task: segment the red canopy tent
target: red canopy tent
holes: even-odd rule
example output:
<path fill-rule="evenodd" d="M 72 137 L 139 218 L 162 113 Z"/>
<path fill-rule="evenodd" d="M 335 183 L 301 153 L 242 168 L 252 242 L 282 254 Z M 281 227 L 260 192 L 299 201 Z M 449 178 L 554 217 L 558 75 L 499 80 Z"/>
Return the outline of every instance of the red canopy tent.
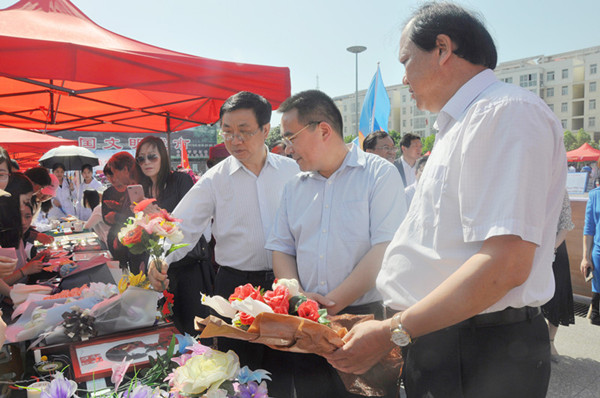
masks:
<path fill-rule="evenodd" d="M 242 89 L 264 95 L 276 108 L 290 93 L 289 68 L 243 64 L 214 60 L 175 52 L 146 44 L 113 33 L 97 25 L 67 0 L 22 0 L 0 12 L 0 125 L 20 128 L 55 131 L 72 130 L 119 132 L 167 132 L 180 130 L 217 121 L 219 108 L 226 98 Z"/>
<path fill-rule="evenodd" d="M 594 148 L 590 145 L 588 143 L 584 143 L 582 146 L 574 150 L 567 152 L 567 161 L 570 162 L 595 161 L 597 161 L 600 157 L 600 150 Z"/>
<path fill-rule="evenodd" d="M 0 145 L 7 150 L 10 156 L 18 162 L 21 169 L 25 169 L 38 165 L 38 160 L 44 153 L 53 148 L 63 145 L 78 145 L 78 141 L 64 139 L 45 134 L 31 132 L 7 128 L 0 128 Z"/>

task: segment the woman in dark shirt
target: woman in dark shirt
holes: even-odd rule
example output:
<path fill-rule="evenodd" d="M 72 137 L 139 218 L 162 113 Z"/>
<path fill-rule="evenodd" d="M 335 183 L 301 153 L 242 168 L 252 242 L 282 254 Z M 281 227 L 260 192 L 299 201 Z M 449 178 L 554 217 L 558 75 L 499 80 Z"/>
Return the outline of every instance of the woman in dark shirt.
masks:
<path fill-rule="evenodd" d="M 185 258 L 170 265 L 168 275 L 170 282 L 169 291 L 174 294 L 173 320 L 175 325 L 180 331 L 195 335 L 194 320 L 195 316 L 205 317 L 209 315 L 208 309 L 200 303 L 200 292 L 211 295 L 214 278 L 214 270 L 212 266 L 210 248 L 203 236 L 193 249 Z M 142 184 L 146 198 L 156 198 L 158 206 L 172 212 L 180 201 L 193 186 L 192 178 L 188 174 L 170 171 L 169 157 L 162 139 L 154 136 L 148 136 L 139 143 L 136 152 L 136 160 L 142 171 Z"/>

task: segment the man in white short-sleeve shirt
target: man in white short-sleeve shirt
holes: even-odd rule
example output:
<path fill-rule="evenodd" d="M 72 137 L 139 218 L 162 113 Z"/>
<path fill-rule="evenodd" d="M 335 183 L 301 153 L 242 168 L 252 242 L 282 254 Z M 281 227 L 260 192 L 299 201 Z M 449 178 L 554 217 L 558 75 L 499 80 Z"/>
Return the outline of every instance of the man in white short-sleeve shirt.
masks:
<path fill-rule="evenodd" d="M 348 149 L 343 140 L 341 115 L 334 103 L 327 95 L 317 90 L 309 90 L 294 95 L 280 106 L 282 131 L 287 153 L 295 159 L 303 172 L 294 177 L 285 187 L 280 207 L 266 248 L 273 251 L 273 269 L 277 278 L 293 278 L 298 280 L 305 294 L 327 308 L 329 313 L 374 314 L 376 319 L 384 318 L 380 295 L 374 287 L 385 249 L 406 213 L 404 194 L 399 176 L 391 162 L 373 154 L 366 153 L 353 145 Z M 293 372 L 296 398 L 346 397 L 347 393 L 335 371 L 322 357 L 315 355 L 291 355 L 286 366 Z"/>
<path fill-rule="evenodd" d="M 438 113 L 436 142 L 417 188 L 414 202 L 386 252 L 377 284 L 386 305 L 395 315 L 386 321 L 361 324 L 349 333 L 346 344 L 328 359 L 342 371 L 362 373 L 396 345 L 402 346 L 405 362 L 404 384 L 408 397 L 436 396 L 453 397 L 545 397 L 550 373 L 550 349 L 547 327 L 538 307 L 552 297 L 554 284 L 552 274 L 553 243 L 566 179 L 566 160 L 560 123 L 539 97 L 516 86 L 499 82 L 492 73 L 497 58 L 494 43 L 484 26 L 470 13 L 454 4 L 428 4 L 418 10 L 403 30 L 400 46 L 400 61 L 405 67 L 405 79 L 420 109 Z"/>

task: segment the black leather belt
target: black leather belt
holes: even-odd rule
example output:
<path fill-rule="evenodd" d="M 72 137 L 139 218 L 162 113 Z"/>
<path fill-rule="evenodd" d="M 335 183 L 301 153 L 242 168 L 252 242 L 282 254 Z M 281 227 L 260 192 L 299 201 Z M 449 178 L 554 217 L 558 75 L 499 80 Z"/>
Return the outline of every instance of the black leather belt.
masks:
<path fill-rule="evenodd" d="M 472 327 L 476 328 L 481 327 L 486 327 L 511 324 L 530 320 L 541 314 L 540 307 L 527 307 L 515 308 L 509 307 L 501 311 L 482 314 L 477 315 L 457 324 L 458 327 L 463 328 L 467 328 Z"/>
<path fill-rule="evenodd" d="M 252 271 L 246 271 L 235 269 L 231 267 L 223 266 L 219 266 L 219 272 L 226 272 L 247 278 L 252 277 L 256 277 L 263 278 L 266 280 L 274 280 L 274 273 L 272 270 Z"/>
<path fill-rule="evenodd" d="M 495 326 L 517 323 L 533 319 L 535 317 L 541 314 L 541 310 L 540 307 L 529 307 L 515 308 L 509 307 L 501 311 L 477 315 L 454 325 L 461 328 L 471 328 Z M 389 307 L 385 307 L 386 312 L 385 314 L 386 318 L 390 318 L 391 316 L 400 311 L 392 309 Z"/>

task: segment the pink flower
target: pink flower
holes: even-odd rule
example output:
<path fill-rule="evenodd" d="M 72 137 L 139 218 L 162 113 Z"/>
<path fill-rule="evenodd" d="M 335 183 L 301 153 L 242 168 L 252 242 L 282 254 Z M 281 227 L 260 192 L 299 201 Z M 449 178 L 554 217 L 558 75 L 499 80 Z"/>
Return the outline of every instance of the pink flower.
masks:
<path fill-rule="evenodd" d="M 121 383 L 128 368 L 132 362 L 133 360 L 126 361 L 124 358 L 123 361 L 120 363 L 112 367 L 113 372 L 111 377 L 111 381 L 114 383 L 115 387 L 115 391 L 116 391 Z"/>

